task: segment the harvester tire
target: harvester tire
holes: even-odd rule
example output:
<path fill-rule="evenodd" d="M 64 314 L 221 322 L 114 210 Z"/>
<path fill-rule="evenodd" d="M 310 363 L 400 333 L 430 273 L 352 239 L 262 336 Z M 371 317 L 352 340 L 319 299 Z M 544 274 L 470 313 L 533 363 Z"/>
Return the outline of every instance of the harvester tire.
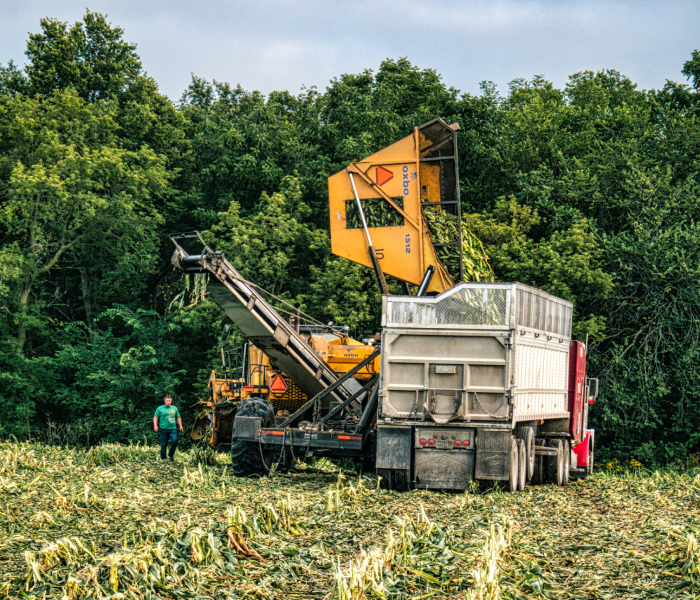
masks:
<path fill-rule="evenodd" d="M 253 474 L 264 475 L 268 473 L 275 458 L 274 452 L 263 452 L 258 442 L 242 441 L 232 436 L 231 452 L 233 473 L 237 476 L 245 476 Z M 236 416 L 247 417 L 261 417 L 261 427 L 271 427 L 274 423 L 274 411 L 271 403 L 267 400 L 259 398 L 249 398 L 240 402 L 237 409 Z"/>

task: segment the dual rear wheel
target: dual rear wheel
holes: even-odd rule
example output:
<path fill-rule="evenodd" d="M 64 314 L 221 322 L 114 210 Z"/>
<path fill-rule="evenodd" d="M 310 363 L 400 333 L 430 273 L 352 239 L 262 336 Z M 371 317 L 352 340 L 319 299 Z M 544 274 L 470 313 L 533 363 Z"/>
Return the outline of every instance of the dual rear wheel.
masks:
<path fill-rule="evenodd" d="M 549 483 L 561 486 L 566 486 L 569 481 L 571 447 L 568 439 L 560 440 L 549 440 L 548 447 L 556 449 L 556 456 L 543 456 L 539 458 L 543 466 L 542 470 L 543 474 L 542 483 Z"/>
<path fill-rule="evenodd" d="M 525 489 L 525 483 L 531 481 L 536 484 L 549 483 L 564 486 L 568 484 L 569 480 L 571 448 L 569 439 L 550 440 L 548 446 L 556 450 L 556 456 L 536 456 L 535 439 L 533 427 L 524 426 L 517 430 L 517 439 L 512 440 L 508 487 L 511 492 Z"/>

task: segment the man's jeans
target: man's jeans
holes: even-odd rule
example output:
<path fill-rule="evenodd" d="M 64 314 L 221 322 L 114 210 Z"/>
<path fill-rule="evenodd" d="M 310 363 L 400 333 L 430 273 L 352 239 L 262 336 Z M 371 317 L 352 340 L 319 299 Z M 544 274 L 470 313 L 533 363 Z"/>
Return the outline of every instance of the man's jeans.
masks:
<path fill-rule="evenodd" d="M 169 459 L 173 460 L 175 451 L 177 446 L 177 429 L 161 429 L 159 431 L 160 436 L 161 456 L 162 461 L 166 459 L 166 450 L 168 445 L 168 441 L 170 442 Z"/>

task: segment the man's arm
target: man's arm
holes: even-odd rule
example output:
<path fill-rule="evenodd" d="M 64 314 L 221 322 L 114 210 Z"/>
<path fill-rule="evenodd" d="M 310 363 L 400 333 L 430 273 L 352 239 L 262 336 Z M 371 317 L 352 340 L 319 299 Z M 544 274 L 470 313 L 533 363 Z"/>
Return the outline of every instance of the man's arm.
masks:
<path fill-rule="evenodd" d="M 153 423 L 154 431 L 157 432 L 159 431 L 158 426 L 158 416 L 156 413 L 153 418 Z"/>
<path fill-rule="evenodd" d="M 184 431 L 182 423 L 181 417 L 178 416 L 177 421 L 179 426 L 179 430 L 182 432 Z"/>

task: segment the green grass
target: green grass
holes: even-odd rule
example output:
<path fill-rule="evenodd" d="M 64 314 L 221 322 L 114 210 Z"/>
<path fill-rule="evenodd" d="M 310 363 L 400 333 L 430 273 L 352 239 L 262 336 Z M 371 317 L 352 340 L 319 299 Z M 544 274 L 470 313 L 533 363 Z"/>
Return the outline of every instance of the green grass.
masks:
<path fill-rule="evenodd" d="M 106 445 L 83 451 L 29 444 L 0 443 L 0 598 L 66 598 L 356 598 L 695 598 L 700 596 L 700 473 L 628 471 L 599 474 L 565 488 L 538 486 L 512 496 L 497 490 L 481 494 L 416 491 L 403 494 L 380 490 L 375 477 L 342 473 L 327 460 L 270 478 L 235 478 L 224 455 L 177 454 L 175 465 L 161 463 L 155 447 Z"/>

